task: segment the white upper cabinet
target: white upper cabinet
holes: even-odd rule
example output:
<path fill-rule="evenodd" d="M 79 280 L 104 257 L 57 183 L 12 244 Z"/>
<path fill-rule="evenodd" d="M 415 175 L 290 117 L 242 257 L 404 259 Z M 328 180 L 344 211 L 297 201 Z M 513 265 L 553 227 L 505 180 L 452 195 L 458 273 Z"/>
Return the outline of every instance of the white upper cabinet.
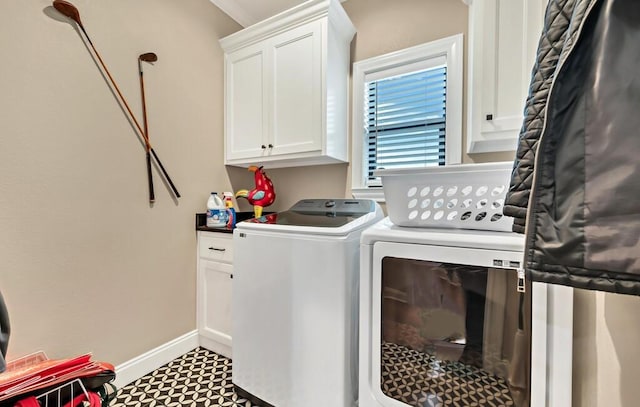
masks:
<path fill-rule="evenodd" d="M 268 116 L 265 107 L 269 103 L 263 66 L 265 65 L 265 52 L 260 43 L 240 50 L 232 54 L 226 56 L 226 80 L 225 121 L 228 135 L 236 134 L 242 137 L 227 138 L 226 142 L 227 158 L 232 157 L 236 159 L 259 157 L 262 153 L 263 136 L 267 135 Z"/>
<path fill-rule="evenodd" d="M 542 29 L 547 0 L 466 0 L 469 5 L 469 83 L 468 88 L 467 153 L 479 153 L 503 151 L 512 151 L 516 149 L 518 135 L 523 122 L 523 113 L 540 36 Z"/>
<path fill-rule="evenodd" d="M 348 140 L 348 81 L 350 57 L 350 43 L 355 33 L 353 25 L 337 0 L 313 0 L 224 38 L 220 42 L 225 52 L 225 164 L 238 166 L 259 165 L 271 168 L 348 162 L 347 150 Z"/>

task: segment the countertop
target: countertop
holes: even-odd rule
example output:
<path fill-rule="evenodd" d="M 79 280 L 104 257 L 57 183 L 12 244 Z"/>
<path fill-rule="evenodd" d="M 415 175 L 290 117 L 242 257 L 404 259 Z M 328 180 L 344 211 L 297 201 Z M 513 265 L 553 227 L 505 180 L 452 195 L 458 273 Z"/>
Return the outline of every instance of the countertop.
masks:
<path fill-rule="evenodd" d="M 206 226 L 206 213 L 196 213 L 195 220 L 195 229 L 198 231 L 202 231 L 222 233 L 233 233 L 233 229 L 227 228 L 214 228 Z M 236 213 L 236 223 L 249 219 L 254 217 L 254 211 L 241 211 Z"/>

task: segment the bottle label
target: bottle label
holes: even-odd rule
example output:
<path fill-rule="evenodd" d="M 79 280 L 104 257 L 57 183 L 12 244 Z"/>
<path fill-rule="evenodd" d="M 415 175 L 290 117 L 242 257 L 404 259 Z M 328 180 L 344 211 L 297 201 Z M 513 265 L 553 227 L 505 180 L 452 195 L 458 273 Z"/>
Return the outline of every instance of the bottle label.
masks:
<path fill-rule="evenodd" d="M 227 222 L 226 227 L 230 229 L 231 229 L 235 228 L 236 220 L 235 209 L 232 207 L 228 207 L 226 210 L 227 218 Z"/>
<path fill-rule="evenodd" d="M 206 223 L 207 227 L 226 227 L 228 220 L 228 215 L 225 209 L 209 209 L 207 212 L 207 221 Z"/>

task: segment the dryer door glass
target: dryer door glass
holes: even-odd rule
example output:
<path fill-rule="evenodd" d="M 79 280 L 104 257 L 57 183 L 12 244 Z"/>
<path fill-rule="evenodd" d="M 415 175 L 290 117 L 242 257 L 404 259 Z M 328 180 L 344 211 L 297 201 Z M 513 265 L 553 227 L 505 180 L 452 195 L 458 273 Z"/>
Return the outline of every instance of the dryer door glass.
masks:
<path fill-rule="evenodd" d="M 456 406 L 481 405 L 528 406 L 530 398 L 531 290 L 528 286 L 524 294 L 517 292 L 517 272 L 513 269 L 484 267 L 388 257 L 382 259 L 380 387 L 386 396 L 414 407 L 447 405 Z"/>

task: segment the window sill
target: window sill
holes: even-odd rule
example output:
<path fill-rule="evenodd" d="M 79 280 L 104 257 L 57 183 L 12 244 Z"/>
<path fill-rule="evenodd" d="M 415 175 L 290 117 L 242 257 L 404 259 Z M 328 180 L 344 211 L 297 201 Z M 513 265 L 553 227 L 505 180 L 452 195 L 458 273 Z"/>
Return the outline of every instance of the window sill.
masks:
<path fill-rule="evenodd" d="M 352 196 L 357 199 L 371 199 L 381 203 L 385 202 L 384 190 L 380 187 L 381 188 L 352 188 Z"/>

